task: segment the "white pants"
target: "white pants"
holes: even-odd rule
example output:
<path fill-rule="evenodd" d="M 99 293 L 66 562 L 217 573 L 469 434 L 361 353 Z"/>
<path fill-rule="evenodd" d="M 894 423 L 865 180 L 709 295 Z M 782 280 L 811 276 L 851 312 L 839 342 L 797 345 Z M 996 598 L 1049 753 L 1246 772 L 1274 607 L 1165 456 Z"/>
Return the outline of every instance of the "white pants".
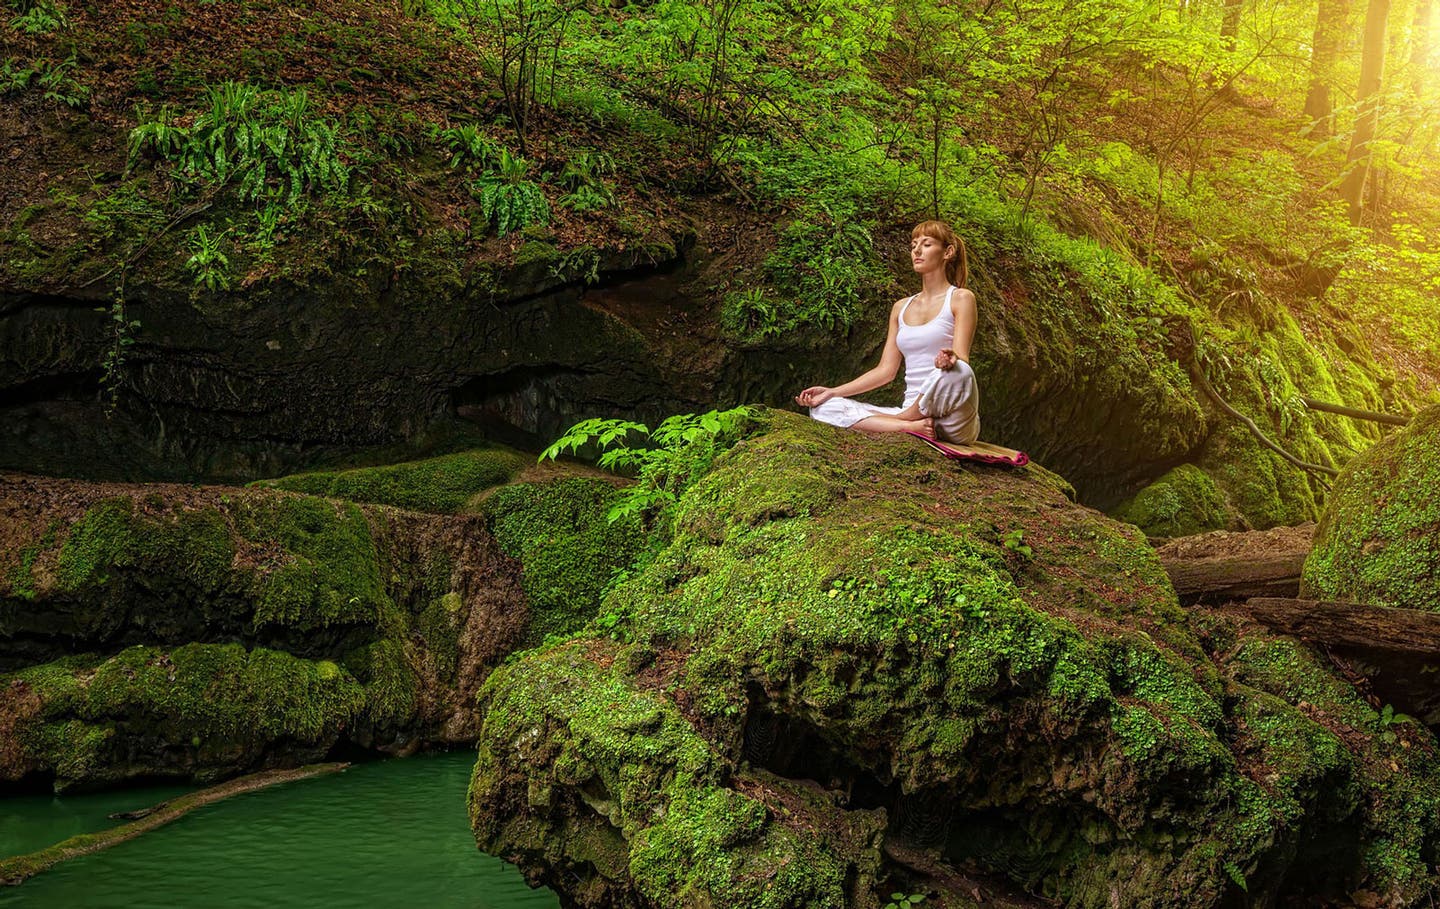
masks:
<path fill-rule="evenodd" d="M 978 439 L 980 426 L 978 409 L 979 397 L 975 375 L 969 364 L 961 361 L 949 370 L 932 369 L 914 398 L 908 395 L 904 407 L 883 407 L 841 397 L 831 398 L 818 406 L 810 408 L 810 415 L 817 420 L 845 428 L 874 415 L 898 415 L 918 397 L 920 414 L 933 419 L 938 439 L 958 444 L 968 444 Z"/>

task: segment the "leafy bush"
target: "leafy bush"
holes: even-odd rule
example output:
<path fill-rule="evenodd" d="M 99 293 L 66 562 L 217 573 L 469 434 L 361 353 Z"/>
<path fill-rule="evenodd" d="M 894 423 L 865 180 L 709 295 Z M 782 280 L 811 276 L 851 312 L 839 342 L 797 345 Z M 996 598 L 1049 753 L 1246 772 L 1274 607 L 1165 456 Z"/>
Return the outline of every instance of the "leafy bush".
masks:
<path fill-rule="evenodd" d="M 147 152 L 170 164 L 172 176 L 186 186 L 207 185 L 213 187 L 234 183 L 242 200 L 278 200 L 292 207 L 307 193 L 347 190 L 352 172 L 343 159 L 340 127 L 332 120 L 312 115 L 306 91 L 266 91 L 245 83 L 226 82 L 208 89 L 208 106 L 188 125 L 167 105 L 154 112 L 137 111 L 140 121 L 129 137 L 129 165 Z"/>
<path fill-rule="evenodd" d="M 848 328 L 858 316 L 864 301 L 881 294 L 890 281 L 876 255 L 870 225 L 856 218 L 854 211 L 821 202 L 804 207 L 782 232 L 780 246 L 764 261 L 765 288 L 750 288 L 729 294 L 722 303 L 721 324 L 735 338 L 758 342 L 799 330 L 810 332 L 837 332 Z"/>

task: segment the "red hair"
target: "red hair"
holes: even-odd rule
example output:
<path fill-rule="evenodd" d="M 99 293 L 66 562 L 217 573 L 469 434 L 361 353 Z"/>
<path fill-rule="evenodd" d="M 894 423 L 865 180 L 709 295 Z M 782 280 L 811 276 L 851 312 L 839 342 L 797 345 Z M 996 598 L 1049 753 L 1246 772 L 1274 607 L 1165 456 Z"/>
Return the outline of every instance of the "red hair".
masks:
<path fill-rule="evenodd" d="M 915 226 L 912 232 L 912 240 L 924 236 L 937 240 L 944 248 L 955 247 L 956 255 L 946 261 L 945 267 L 947 279 L 951 284 L 961 288 L 965 287 L 968 280 L 968 266 L 966 248 L 963 241 L 946 222 L 935 220 L 927 220 Z"/>

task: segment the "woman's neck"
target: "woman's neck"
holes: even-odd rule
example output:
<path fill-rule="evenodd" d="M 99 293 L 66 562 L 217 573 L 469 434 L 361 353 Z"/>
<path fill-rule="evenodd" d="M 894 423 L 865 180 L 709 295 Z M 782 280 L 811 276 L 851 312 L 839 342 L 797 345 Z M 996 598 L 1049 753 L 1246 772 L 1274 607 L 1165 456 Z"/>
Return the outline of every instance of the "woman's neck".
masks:
<path fill-rule="evenodd" d="M 938 268 L 933 271 L 923 274 L 922 291 L 927 298 L 949 289 L 950 285 L 943 268 Z"/>

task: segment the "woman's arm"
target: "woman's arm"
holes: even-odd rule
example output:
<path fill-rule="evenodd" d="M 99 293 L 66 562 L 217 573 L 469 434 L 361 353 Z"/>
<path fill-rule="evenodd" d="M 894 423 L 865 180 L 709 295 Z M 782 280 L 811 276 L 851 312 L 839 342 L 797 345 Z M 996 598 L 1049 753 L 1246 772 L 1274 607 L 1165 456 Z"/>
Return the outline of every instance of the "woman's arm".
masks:
<path fill-rule="evenodd" d="M 968 364 L 977 321 L 977 310 L 975 295 L 967 288 L 959 288 L 952 298 L 951 303 L 952 313 L 954 317 L 954 332 L 951 348 L 943 348 L 936 357 L 936 367 L 945 370 L 952 368 L 958 360 Z"/>
<path fill-rule="evenodd" d="M 891 306 L 887 335 L 879 364 L 849 382 L 833 388 L 816 386 L 803 390 L 795 399 L 803 406 L 816 406 L 833 397 L 843 397 L 859 394 L 879 388 L 894 380 L 903 361 L 896 339 L 898 331 L 898 318 L 905 300 L 900 300 Z"/>

